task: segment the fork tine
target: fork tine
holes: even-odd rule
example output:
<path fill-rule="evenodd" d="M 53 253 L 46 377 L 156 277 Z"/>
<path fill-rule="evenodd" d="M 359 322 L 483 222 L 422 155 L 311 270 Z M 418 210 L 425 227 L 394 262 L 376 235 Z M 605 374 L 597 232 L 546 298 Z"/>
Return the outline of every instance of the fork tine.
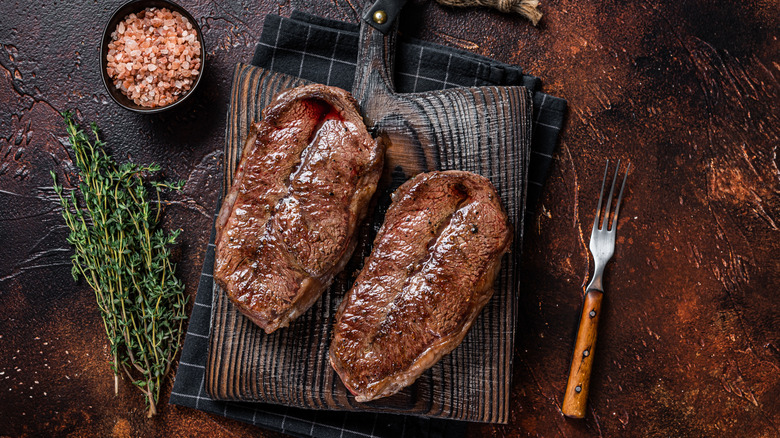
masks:
<path fill-rule="evenodd" d="M 601 189 L 597 208 L 594 220 L 593 231 L 594 233 L 598 228 L 598 224 L 601 212 L 603 196 L 609 167 L 609 159 L 606 160 L 606 165 L 602 182 L 602 186 Z"/>
<path fill-rule="evenodd" d="M 624 190 L 627 178 L 631 165 L 630 161 L 626 168 L 624 177 L 618 197 L 611 227 L 608 231 L 613 231 L 616 227 L 621 204 Z"/>
<path fill-rule="evenodd" d="M 610 214 L 610 210 L 612 201 L 614 194 L 614 190 L 620 167 L 620 160 L 618 160 L 609 195 L 602 222 L 601 229 L 608 229 L 607 226 Z"/>

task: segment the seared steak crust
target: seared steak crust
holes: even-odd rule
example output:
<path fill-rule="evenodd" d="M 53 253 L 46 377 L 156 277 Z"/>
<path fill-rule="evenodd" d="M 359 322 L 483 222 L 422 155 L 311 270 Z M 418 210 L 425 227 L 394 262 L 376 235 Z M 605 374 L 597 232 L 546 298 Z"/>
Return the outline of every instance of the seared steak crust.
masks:
<path fill-rule="evenodd" d="M 283 92 L 263 112 L 262 120 L 252 125 L 230 190 L 226 195 L 217 220 L 216 255 L 214 279 L 221 286 L 238 309 L 268 333 L 285 326 L 311 306 L 347 262 L 355 246 L 355 228 L 364 215 L 381 173 L 383 150 L 380 143 L 368 134 L 355 101 L 345 90 L 321 85 L 308 85 Z"/>
<path fill-rule="evenodd" d="M 330 351 L 330 363 L 359 403 L 391 395 L 408 385 L 461 342 L 478 314 L 493 294 L 493 286 L 503 254 L 509 249 L 512 239 L 512 229 L 495 189 L 487 179 L 469 172 L 447 171 L 421 174 L 403 184 L 393 195 L 391 205 L 375 240 L 373 249 L 353 287 L 344 299 L 337 313 Z"/>

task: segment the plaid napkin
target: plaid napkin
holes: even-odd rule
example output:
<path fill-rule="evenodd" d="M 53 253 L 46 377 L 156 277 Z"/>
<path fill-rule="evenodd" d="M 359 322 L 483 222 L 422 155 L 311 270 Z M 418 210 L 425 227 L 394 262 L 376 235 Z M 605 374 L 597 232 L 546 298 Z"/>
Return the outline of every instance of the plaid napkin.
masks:
<path fill-rule="evenodd" d="M 454 421 L 387 414 L 317 411 L 256 403 L 215 401 L 208 396 L 204 387 L 211 314 L 215 233 L 213 229 L 207 249 L 200 282 L 169 403 L 198 409 L 300 437 L 353 437 L 357 438 L 384 437 L 416 438 L 461 437 L 465 435 L 464 423 Z M 523 73 L 519 67 L 505 64 L 467 52 L 408 38 L 400 38 L 396 55 L 396 87 L 398 92 L 420 92 L 462 86 L 522 85 L 534 92 L 534 120 L 527 203 L 527 210 L 533 210 L 542 188 L 562 124 L 567 101 L 538 92 L 541 84 L 538 78 Z M 330 20 L 295 11 L 289 19 L 273 15 L 267 16 L 252 64 L 271 70 L 350 90 L 354 76 L 359 38 L 357 24 Z"/>

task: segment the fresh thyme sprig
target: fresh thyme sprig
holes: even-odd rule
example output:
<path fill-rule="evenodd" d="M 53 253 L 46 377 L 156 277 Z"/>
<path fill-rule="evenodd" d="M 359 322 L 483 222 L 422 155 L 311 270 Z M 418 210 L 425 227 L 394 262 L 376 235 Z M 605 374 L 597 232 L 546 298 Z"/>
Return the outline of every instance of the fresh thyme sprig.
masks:
<path fill-rule="evenodd" d="M 145 182 L 145 176 L 160 170 L 160 165 L 117 164 L 105 151 L 95 123 L 90 126 L 95 139 L 94 144 L 68 113 L 64 115 L 69 140 L 79 172 L 79 198 L 73 189 L 68 196 L 57 183 L 55 173 L 51 172 L 55 189 L 62 206 L 62 213 L 70 232 L 67 240 L 74 248 L 72 274 L 75 280 L 82 275 L 94 291 L 110 346 L 111 366 L 115 376 L 115 392 L 118 392 L 118 377 L 122 372 L 144 393 L 149 417 L 155 414 L 163 381 L 180 346 L 183 326 L 187 317 L 185 309 L 187 298 L 184 292 L 184 284 L 174 275 L 175 265 L 171 263 L 169 246 L 175 244 L 181 229 L 167 234 L 157 227 L 161 208 L 160 192 L 167 189 L 180 190 L 185 183 Z M 149 199 L 149 187 L 156 198 L 155 206 Z"/>

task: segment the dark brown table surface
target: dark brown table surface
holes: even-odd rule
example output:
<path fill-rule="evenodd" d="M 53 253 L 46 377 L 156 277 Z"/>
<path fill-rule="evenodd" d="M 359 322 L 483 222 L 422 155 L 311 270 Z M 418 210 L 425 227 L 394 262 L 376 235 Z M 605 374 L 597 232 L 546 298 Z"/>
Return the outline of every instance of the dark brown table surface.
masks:
<path fill-rule="evenodd" d="M 639 2 L 545 0 L 541 25 L 535 28 L 523 19 L 481 9 L 455 10 L 426 0 L 409 3 L 403 30 L 408 34 L 514 63 L 543 78 L 546 91 L 569 100 L 568 119 L 535 220 L 526 229 L 510 424 L 468 426 L 472 436 L 703 436 L 780 437 L 780 141 L 780 44 L 777 39 L 780 10 L 776 1 L 753 2 L 648 0 Z M 266 13 L 290 14 L 295 8 L 338 19 L 353 20 L 359 0 L 253 2 L 181 1 L 202 25 L 209 55 L 201 89 L 192 103 L 170 113 L 147 117 L 127 112 L 109 100 L 99 77 L 97 49 L 102 27 L 120 1 L 3 2 L 0 6 L 0 367 L 0 436 L 281 436 L 234 421 L 167 404 L 153 420 L 145 417 L 141 397 L 126 381 L 115 397 L 104 333 L 89 286 L 71 279 L 66 231 L 48 172 L 71 169 L 59 111 L 74 109 L 82 120 L 98 122 L 117 159 L 161 163 L 168 178 L 189 180 L 183 192 L 171 198 L 163 225 L 185 229 L 177 251 L 178 271 L 194 294 L 220 185 L 220 168 L 231 73 L 237 61 L 249 62 Z M 583 421 L 565 419 L 560 411 L 584 283 L 591 269 L 587 240 L 605 157 L 630 159 L 633 165 L 621 220 L 616 255 L 606 274 L 606 311 L 602 320 L 587 418 Z"/>

